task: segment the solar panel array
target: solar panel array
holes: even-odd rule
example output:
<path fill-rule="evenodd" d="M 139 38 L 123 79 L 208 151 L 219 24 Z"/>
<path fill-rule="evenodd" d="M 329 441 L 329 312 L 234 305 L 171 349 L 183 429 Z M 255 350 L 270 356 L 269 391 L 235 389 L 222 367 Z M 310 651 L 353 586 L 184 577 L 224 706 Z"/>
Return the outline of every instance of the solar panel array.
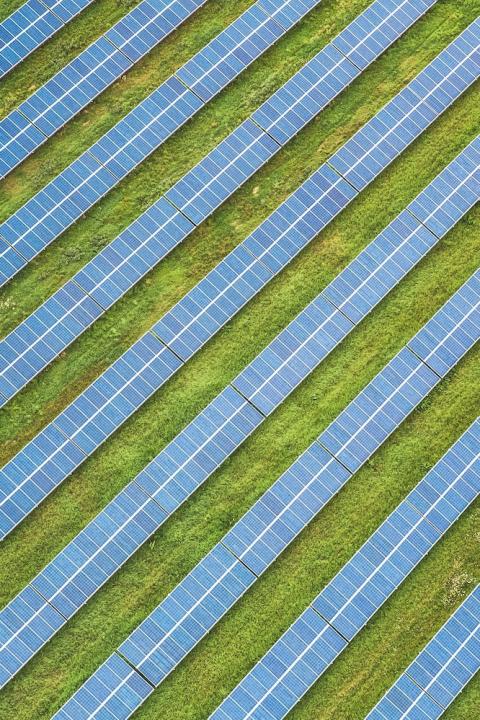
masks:
<path fill-rule="evenodd" d="M 280 554 L 283 550 L 351 477 L 351 473 L 316 441 L 274 484 L 206 556 L 132 633 L 107 662 L 123 659 L 155 688 L 160 684 Z M 380 605 L 421 558 L 480 493 L 480 418 L 473 424 L 390 516 L 343 570 L 348 578 L 352 577 L 351 565 L 361 556 L 360 571 L 352 575 L 372 583 L 379 573 L 389 573 L 395 579 L 378 599 Z M 312 677 L 311 661 L 317 672 L 325 670 L 347 644 L 347 639 L 338 632 L 334 623 L 328 625 L 313 604 L 287 633 L 313 644 L 306 654 L 304 644 L 292 646 L 301 657 L 297 665 L 303 674 L 290 672 L 290 695 L 294 697 L 294 687 L 304 691 L 305 676 Z M 269 717 L 284 717 L 275 711 L 275 704 L 259 702 L 260 687 L 266 688 L 272 680 L 271 671 L 285 669 L 285 656 L 277 652 L 275 661 L 271 660 L 249 678 L 247 688 L 240 686 L 222 707 L 218 718 Z M 55 716 L 55 720 L 74 720 L 79 713 L 86 719 L 94 717 L 101 701 L 109 711 L 117 705 L 119 686 L 109 673 L 108 693 L 98 696 L 99 673 L 106 673 L 105 664 L 80 688 Z M 402 552 L 408 552 L 411 562 L 403 566 L 403 574 L 392 571 Z M 139 696 L 136 706 L 122 711 L 120 717 L 126 718 L 145 700 Z M 381 547 L 382 555 L 372 553 L 371 547 Z M 358 593 L 373 594 L 359 585 Z M 438 526 L 431 525 L 432 518 L 440 519 Z M 285 694 L 285 687 L 280 687 L 280 698 Z M 340 573 L 332 582 L 339 582 Z M 355 599 L 348 607 L 355 607 Z M 371 559 L 367 565 L 364 556 Z"/>
<path fill-rule="evenodd" d="M 374 42 L 369 54 L 370 63 L 416 20 L 426 11 L 424 5 L 410 0 L 376 0 L 368 9 L 299 71 L 256 112 L 234 131 L 155 203 L 0 343 L 0 406 L 23 387 L 121 297 L 146 273 L 175 247 L 280 149 L 280 143 L 284 143 L 352 81 L 361 72 L 335 48 L 335 43 L 355 32 L 359 51 Z M 253 275 L 253 284 L 258 273 L 266 281 L 270 274 L 260 261 Z M 374 17 L 379 24 L 373 34 L 371 26 Z"/>
<path fill-rule="evenodd" d="M 222 393 L 83 530 L 55 558 L 12 603 L 20 603 L 24 593 L 35 590 L 43 600 L 43 606 L 22 615 L 25 634 L 43 610 L 50 612 L 53 606 L 63 618 L 69 618 L 92 596 L 165 520 L 243 441 L 284 398 L 381 298 L 380 287 L 384 296 L 437 241 L 436 237 L 404 210 L 332 283 L 324 293 L 337 292 L 352 280 L 354 269 L 370 267 L 369 276 L 364 271 L 339 306 L 358 307 L 357 318 L 351 321 L 322 294 L 314 301 Z M 223 544 L 236 553 L 258 576 L 303 526 L 294 520 L 297 516 L 307 523 L 349 478 L 352 473 L 315 443 L 243 520 L 243 529 L 228 534 Z M 459 218 L 465 194 L 461 186 L 471 170 L 463 155 L 469 156 L 472 144 L 436 178 L 414 202 L 430 207 L 430 218 L 443 217 L 445 207 L 457 208 L 451 215 L 452 226 Z M 256 523 L 255 518 L 269 518 L 269 508 L 281 506 L 288 488 L 298 486 L 298 496 L 287 503 L 285 516 L 270 528 L 263 528 L 254 547 L 240 547 L 241 540 Z M 58 629 L 53 626 L 50 632 L 14 662 L 10 658 L 8 671 L 13 675 Z M 364 299 L 372 288 L 377 290 L 374 300 L 365 308 Z M 295 380 L 282 387 L 278 379 L 291 377 Z M 270 367 L 270 378 L 265 382 L 265 367 Z M 292 533 L 284 527 L 284 521 L 297 532 Z M 12 644 L 6 635 L 4 650 Z M 236 391 L 238 386 L 250 403 Z M 276 360 L 267 365 L 268 356 Z"/>
<path fill-rule="evenodd" d="M 80 217 L 124 178 L 221 90 L 288 31 L 298 19 L 318 4 L 319 0 L 286 0 L 276 4 L 275 17 L 270 16 L 263 6 L 263 0 L 259 0 L 130 112 L 55 178 L 0 226 L 0 284 L 8 280 Z"/>
<path fill-rule="evenodd" d="M 376 706 L 368 715 L 366 720 L 414 720 L 419 717 L 425 720 L 437 720 L 480 669 L 480 584 L 473 591 L 460 606 Z"/>
<path fill-rule="evenodd" d="M 95 98 L 204 4 L 207 0 L 143 0 L 139 4 L 84 50 L 61 70 L 0 121 L 0 178 L 5 176 L 91 102 Z"/>
<path fill-rule="evenodd" d="M 0 510 L 1 526 L 5 534 L 21 521 L 55 487 L 60 483 L 133 412 L 181 366 L 177 338 L 167 338 L 163 330 L 169 326 L 162 321 L 138 341 L 10 461 L 0 472 Z M 247 238 L 242 247 L 264 264 L 275 274 L 299 252 L 357 193 L 351 186 L 326 163 L 317 171 Z M 397 120 L 393 131 L 396 135 L 402 132 L 402 122 Z M 195 337 L 189 325 L 183 339 Z M 223 297 L 219 297 L 218 308 L 224 309 Z M 403 118 L 409 126 L 410 114 L 409 110 Z M 448 58 L 451 52 L 451 46 L 442 52 Z M 205 324 L 206 314 L 200 318 L 199 327 Z M 366 126 L 375 126 L 376 115 Z M 392 160 L 390 156 L 384 160 L 387 165 Z M 398 95 L 391 103 L 397 105 Z M 425 101 L 417 100 L 420 107 Z M 423 130 L 418 126 L 418 135 Z M 428 67 L 420 75 L 429 71 Z"/>
<path fill-rule="evenodd" d="M 214 720 L 245 720 L 249 718 L 283 719 L 325 671 L 471 503 L 480 493 L 480 418 L 468 430 L 371 536 L 300 616 L 245 677 L 210 717 Z M 397 428 L 400 415 L 404 416 L 404 392 L 428 394 L 430 384 L 439 381 L 432 376 L 428 381 L 429 369 L 409 351 L 407 346 L 358 397 L 352 410 L 373 405 L 372 398 L 385 382 L 391 383 L 398 370 L 392 363 L 410 356 L 409 362 L 422 367 L 422 379 L 415 369 L 409 369 L 404 377 L 400 376 L 392 397 L 396 399 L 383 413 Z M 343 443 L 356 442 L 357 428 L 343 426 Z M 393 720 L 405 715 L 388 713 L 380 716 Z M 382 433 L 373 443 L 376 449 L 384 439 Z M 362 431 L 361 437 L 364 441 L 370 433 Z M 325 432 L 317 440 L 324 445 Z M 412 718 L 430 717 L 416 714 Z M 73 718 L 73 714 L 59 717 Z M 339 424 L 336 419 L 333 429 Z"/>
<path fill-rule="evenodd" d="M 6 74 L 52 36 L 85 8 L 91 4 L 92 0 L 28 0 L 0 23 L 0 78 Z"/>

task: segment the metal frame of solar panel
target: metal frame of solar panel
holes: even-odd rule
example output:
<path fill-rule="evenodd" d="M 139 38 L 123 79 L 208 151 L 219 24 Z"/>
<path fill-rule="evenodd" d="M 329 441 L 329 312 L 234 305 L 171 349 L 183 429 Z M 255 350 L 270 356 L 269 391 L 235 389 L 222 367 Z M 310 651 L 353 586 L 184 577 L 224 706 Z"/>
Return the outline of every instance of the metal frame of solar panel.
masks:
<path fill-rule="evenodd" d="M 168 447 L 97 516 L 31 583 L 10 605 L 22 603 L 22 593 L 36 590 L 50 608 L 55 607 L 63 618 L 69 618 L 86 602 L 165 520 L 195 488 L 191 481 L 185 487 L 185 473 L 199 474 L 195 463 L 202 463 L 202 483 L 264 418 L 259 414 L 250 414 L 251 425 L 243 435 L 238 430 L 238 418 L 235 414 L 239 408 L 244 416 L 245 406 L 241 398 L 229 386 L 197 420 Z M 345 288 L 351 278 L 356 276 L 357 282 L 349 298 L 343 297 L 343 303 L 352 305 L 353 296 L 358 295 L 361 311 L 355 321 L 348 322 L 344 315 L 339 315 L 347 333 L 381 298 L 378 287 L 382 287 L 384 296 L 438 241 L 420 222 L 404 211 L 330 284 L 331 289 Z M 300 490 L 298 515 L 308 522 L 352 474 L 318 446 L 314 445 L 279 481 L 279 491 L 272 487 L 271 496 L 276 500 L 259 500 L 260 510 L 253 508 L 253 517 L 268 517 L 267 507 L 277 506 L 285 493 L 284 482 L 306 482 L 307 487 Z M 331 336 L 332 319 L 339 316 L 322 294 L 238 377 L 246 377 L 251 382 L 255 376 L 252 372 L 268 351 L 273 352 L 288 332 L 295 337 L 294 327 L 308 328 L 311 337 L 323 351 L 317 357 L 319 363 L 323 353 L 332 347 Z M 459 206 L 452 204 L 450 180 L 450 168 L 461 164 L 461 155 L 422 192 L 413 203 L 423 208 L 429 207 L 430 212 L 425 221 L 449 216 L 452 227 L 462 214 L 463 194 L 458 187 Z M 171 472 L 172 465 L 171 456 L 177 460 L 177 477 L 170 478 L 167 496 L 151 498 L 156 489 L 151 476 L 162 468 Z M 269 546 L 281 551 L 280 537 L 287 545 L 295 534 L 287 534 L 283 519 L 271 529 L 269 545 L 262 536 L 261 546 L 264 555 Z M 16 671 L 55 633 L 56 627 L 31 649 L 31 656 L 25 655 L 16 664 L 10 659 L 10 668 Z M 286 356 L 289 352 L 289 367 L 299 367 L 298 344 L 294 341 L 282 359 L 283 371 L 287 366 Z M 242 560 L 248 563 L 257 574 L 267 568 L 251 561 L 256 552 L 246 552 Z M 35 606 L 33 619 L 25 612 L 22 616 L 27 627 L 41 614 L 41 608 Z M 233 411 L 217 413 L 227 397 L 234 400 Z M 193 445 L 200 451 L 192 460 L 185 450 Z M 314 363 L 300 365 L 304 377 L 313 369 Z M 370 266 L 370 280 L 364 272 L 359 278 L 355 270 Z M 226 417 L 233 417 L 234 424 L 227 427 L 224 423 Z M 458 209 L 447 216 L 444 211 L 445 206 Z M 210 463 L 206 465 L 205 454 L 212 448 Z M 232 541 L 232 551 L 238 550 L 238 541 Z M 277 405 L 283 401 L 283 395 L 276 394 Z M 373 302 L 370 294 L 372 287 L 377 289 Z M 289 504 L 287 518 L 296 510 Z M 178 479 L 184 483 L 183 493 L 179 488 Z M 246 520 L 246 525 L 254 527 L 255 521 Z M 312 489 L 316 491 L 317 501 L 313 501 Z M 251 393 L 254 402 L 258 404 L 256 393 Z M 371 298 L 366 308 L 363 298 Z M 305 503 L 311 515 L 306 518 Z M 398 268 L 394 275 L 388 268 Z M 304 343 L 304 347 L 312 347 L 312 343 Z M 220 438 L 221 448 L 215 447 Z"/>
<path fill-rule="evenodd" d="M 155 325 L 152 333 L 148 333 L 136 343 L 5 466 L 0 473 L 2 492 L 1 507 L 4 513 L 3 523 L 17 524 L 56 486 L 64 479 L 164 382 L 181 364 L 180 358 L 159 339 L 159 329 Z M 245 247 L 276 272 L 291 258 L 356 194 L 351 185 L 333 171 L 328 164 L 314 174 L 261 225 L 245 240 Z M 408 89 L 408 85 L 392 102 L 395 106 Z M 396 121 L 394 138 L 403 126 Z M 446 49 L 443 53 L 450 58 L 450 48 Z M 12 497 L 18 493 L 18 500 L 12 503 Z M 387 165 L 393 159 L 389 155 L 385 161 Z M 376 122 L 376 115 L 367 125 Z M 408 121 L 411 110 L 405 115 Z M 430 70 L 428 66 L 420 75 Z M 338 189 L 344 189 L 344 196 Z"/>
<path fill-rule="evenodd" d="M 0 121 L 0 179 L 4 177 L 77 114 L 110 85 L 132 67 L 146 54 L 178 27 L 208 0 L 142 0 L 138 5 L 116 23 L 29 97 Z"/>
<path fill-rule="evenodd" d="M 284 0 L 271 17 L 263 7 L 264 0 L 259 0 L 253 5 L 130 112 L 30 200 L 0 225 L 0 287 L 104 196 L 219 92 L 268 49 L 321 0 Z"/>
<path fill-rule="evenodd" d="M 335 49 L 336 39 L 322 50 L 254 113 L 115 239 L 0 343 L 0 406 L 10 399 L 147 273 L 275 154 L 283 143 L 319 112 L 361 72 Z M 381 32 L 382 46 L 377 39 L 364 65 L 371 62 L 427 10 L 410 0 L 377 0 L 344 30 L 337 38 L 357 33 L 355 51 L 374 41 L 371 26 L 374 17 L 380 19 L 374 33 Z M 269 133 L 281 136 L 277 142 L 257 125 L 263 122 Z"/>
<path fill-rule="evenodd" d="M 480 669 L 480 584 L 469 595 L 368 715 L 365 720 L 414 720 L 419 717 L 428 720 L 438 720 L 474 676 Z"/>
<path fill-rule="evenodd" d="M 28 0 L 26 2 L 0 23 L 0 79 L 4 76 L 87 7 L 94 0 Z"/>
<path fill-rule="evenodd" d="M 211 720 L 245 720 L 256 717 L 266 717 L 278 720 L 285 717 L 428 553 L 480 494 L 480 422 L 478 418 L 473 424 L 378 528 L 299 617 L 210 716 Z M 401 398 L 403 382 L 397 387 Z M 380 373 L 385 377 L 389 366 Z M 377 438 L 377 447 L 384 441 Z M 388 713 L 388 720 L 393 720 L 394 716 Z M 322 443 L 322 434 L 317 441 Z"/>
<path fill-rule="evenodd" d="M 273 485 L 223 538 L 130 635 L 106 662 L 126 661 L 156 688 L 212 628 L 348 480 L 352 475 L 316 441 Z M 435 542 L 480 493 L 480 418 L 474 423 L 433 468 L 374 535 L 369 542 L 373 544 L 380 533 L 391 542 L 397 540 L 401 529 L 407 532 L 406 546 L 415 541 L 433 517 L 441 518 L 440 529 L 429 536 Z M 117 693 L 114 680 L 109 683 L 109 692 L 100 698 L 95 690 L 98 685 L 98 674 L 107 672 L 103 664 L 55 715 L 55 720 L 72 720 L 80 707 L 83 713 L 88 709 L 85 719 L 92 717 L 99 700 L 110 708 L 115 704 Z M 320 631 L 326 629 L 318 614 L 315 621 Z M 136 705 L 123 717 L 127 717 L 144 701 L 139 697 Z M 335 638 L 336 632 L 330 627 L 330 637 Z M 412 499 L 418 499 L 419 505 L 412 505 Z M 425 551 L 425 544 L 419 544 L 420 551 Z M 388 551 L 388 562 L 392 563 L 392 555 Z M 382 560 L 387 560 L 385 551 Z"/>

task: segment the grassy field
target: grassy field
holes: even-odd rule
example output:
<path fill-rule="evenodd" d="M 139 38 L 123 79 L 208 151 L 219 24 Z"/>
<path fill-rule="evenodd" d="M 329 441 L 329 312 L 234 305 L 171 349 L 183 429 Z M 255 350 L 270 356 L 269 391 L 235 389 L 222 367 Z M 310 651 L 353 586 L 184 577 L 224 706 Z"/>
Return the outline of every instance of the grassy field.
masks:
<path fill-rule="evenodd" d="M 476 268 L 480 254 L 480 210 L 477 206 L 440 244 L 163 528 L 26 667 L 0 694 L 0 718 L 47 720 L 52 714 L 335 416 Z M 479 83 L 453 106 L 282 273 L 3 543 L 0 566 L 0 606 L 4 605 L 250 360 L 477 134 L 480 126 Z M 213 216 L 0 413 L 0 461 L 2 465 L 210 269 L 338 147 L 480 13 L 480 0 L 440 0 L 435 8 Z M 135 716 L 140 719 L 204 719 L 475 417 L 480 407 L 480 350 L 472 351 L 321 514 Z M 7 333 L 186 171 L 369 3 L 361 0 L 326 0 L 245 74 L 46 251 L 0 293 L 0 333 Z M 478 501 L 446 536 L 290 716 L 298 720 L 361 720 L 389 685 L 480 579 L 480 505 Z M 4 219 L 246 7 L 250 2 L 212 1 L 0 185 L 0 219 Z M 2 110 L 6 113 L 67 60 L 45 55 L 54 42 L 67 53 L 70 36 L 83 47 L 133 4 L 98 1 L 29 60 L 30 78 L 22 64 L 2 84 Z M 445 715 L 446 720 L 477 720 L 480 700 L 480 682 L 477 678 Z"/>

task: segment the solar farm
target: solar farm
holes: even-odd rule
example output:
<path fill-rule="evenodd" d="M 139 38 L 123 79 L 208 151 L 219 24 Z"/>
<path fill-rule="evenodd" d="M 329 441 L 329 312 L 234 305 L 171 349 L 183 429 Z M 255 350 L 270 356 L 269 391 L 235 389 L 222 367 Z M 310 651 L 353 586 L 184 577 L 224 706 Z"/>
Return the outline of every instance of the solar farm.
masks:
<path fill-rule="evenodd" d="M 479 720 L 480 703 L 480 0 L 5 0 L 0 6 L 0 720 L 312 720 Z"/>

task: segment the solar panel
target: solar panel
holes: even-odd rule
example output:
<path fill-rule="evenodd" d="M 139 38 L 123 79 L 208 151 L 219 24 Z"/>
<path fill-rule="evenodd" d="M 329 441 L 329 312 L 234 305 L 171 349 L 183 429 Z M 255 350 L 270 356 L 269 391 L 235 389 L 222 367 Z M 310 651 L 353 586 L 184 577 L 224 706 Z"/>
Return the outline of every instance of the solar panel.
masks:
<path fill-rule="evenodd" d="M 319 442 L 343 464 L 353 472 L 359 468 L 402 421 L 438 382 L 440 378 L 405 346 L 319 437 Z"/>
<path fill-rule="evenodd" d="M 460 290 L 430 321 L 409 343 L 410 349 L 440 376 L 445 376 L 466 352 L 480 337 L 480 269 L 469 280 Z"/>
<path fill-rule="evenodd" d="M 323 297 L 319 296 L 303 311 L 232 381 L 232 385 L 265 415 L 272 413 L 285 399 L 345 337 L 354 326 L 342 313 Z"/>
<path fill-rule="evenodd" d="M 220 464 L 236 450 L 239 446 L 263 421 L 264 417 L 231 386 L 227 386 L 188 426 L 137 475 L 136 482 L 146 493 L 152 497 L 169 513 L 177 509 Z"/>
<path fill-rule="evenodd" d="M 286 31 L 265 13 L 258 2 L 251 7 L 127 115 L 50 183 L 0 226 L 0 236 L 15 250 L 6 249 L 0 257 L 0 276 L 7 281 L 11 276 L 11 270 L 26 264 L 80 217 L 204 105 L 201 88 L 210 86 L 210 96 L 218 92 L 281 36 Z M 297 0 L 287 0 L 294 5 Z"/>
<path fill-rule="evenodd" d="M 75 720 L 91 717 L 92 708 L 100 709 L 105 719 L 126 720 L 132 713 L 153 691 L 153 687 L 122 658 L 114 652 L 101 666 L 94 677 L 90 678 L 82 687 L 75 697 L 68 701 L 55 716 L 56 720 Z"/>
<path fill-rule="evenodd" d="M 183 216 L 186 212 L 196 225 L 203 220 L 276 152 L 278 145 L 257 126 L 259 120 L 254 113 L 255 122 L 249 119 L 235 130 L 175 185 L 165 196 L 183 211 L 175 215 L 164 197 L 147 210 L 79 272 L 72 278 L 106 310 L 173 248 L 195 227 Z M 171 336 L 177 347 L 172 349 L 186 359 L 231 315 L 234 307 L 238 309 L 260 289 L 257 279 L 258 274 L 266 283 L 270 274 L 263 262 L 250 257 L 249 252 L 245 248 L 235 251 L 205 281 L 206 297 L 202 298 L 203 288 L 199 293 L 206 306 L 199 317 L 192 316 L 189 308 L 199 308 L 199 302 L 188 296 L 182 307 L 174 310 L 188 319 L 184 338 L 173 338 L 170 329 L 159 325 L 158 334 L 164 341 Z M 62 319 L 56 317 L 50 322 L 58 355 L 60 351 L 57 336 L 63 335 L 65 342 L 62 349 L 73 341 L 69 311 L 65 311 L 66 329 L 63 333 Z M 237 266 L 245 267 L 244 275 L 224 288 L 216 301 L 208 291 L 225 272 L 232 279 L 232 266 Z M 312 98 L 313 105 L 319 112 L 321 103 L 315 95 L 323 85 L 330 87 L 329 71 L 325 69 L 326 77 L 315 76 L 315 88 L 313 92 L 305 91 L 303 99 Z M 7 380 L 8 391 L 2 393 L 7 397 L 16 392 L 33 376 L 30 372 L 26 378 L 21 374 L 6 369 L 2 371 L 15 376 L 14 382 Z M 463 203 L 473 203 L 478 194 L 473 171 L 468 195 Z M 291 79 L 298 78 L 299 87 L 303 88 L 305 71 L 311 62 Z M 54 356 L 39 365 L 33 346 L 31 351 L 35 358 L 36 375 Z M 48 341 L 48 331 L 42 319 L 41 342 Z M 462 167 L 452 192 L 458 196 Z M 471 164 L 474 168 L 478 157 L 472 152 Z M 171 225 L 163 221 L 163 214 L 174 221 Z M 352 192 L 348 185 L 344 183 L 344 192 Z M 286 127 L 283 135 L 287 137 L 290 130 Z M 16 343 L 13 335 L 7 342 Z M 349 83 L 351 78 L 347 77 L 341 80 Z M 175 326 L 179 318 L 171 318 Z M 77 333 L 83 332 L 80 325 Z M 322 57 L 323 50 L 316 57 Z M 42 313 L 43 305 L 37 312 Z"/>
<path fill-rule="evenodd" d="M 32 655 L 60 629 L 66 622 L 65 618 L 44 600 L 31 586 L 26 586 L 0 613 L 0 688 L 4 686 Z"/>
<path fill-rule="evenodd" d="M 256 580 L 256 576 L 241 563 L 222 545 L 218 544 L 205 557 L 165 599 L 133 632 L 119 648 L 119 653 L 151 683 L 157 686 L 175 668 L 212 626 L 216 624 L 220 619 Z"/>
<path fill-rule="evenodd" d="M 326 221 L 348 202 L 348 193 L 355 197 L 356 191 L 327 165 L 315 173 L 256 230 L 246 239 L 244 246 L 261 261 L 276 272 L 286 263 L 298 252 L 307 232 L 313 237 Z M 111 368 L 95 382 L 103 389 L 99 395 L 94 385 L 87 388 L 67 410 L 55 421 L 69 437 L 73 432 L 76 444 L 89 454 L 132 413 L 150 395 L 144 390 L 133 392 L 128 379 L 119 385 L 117 371 L 113 369 L 114 382 L 105 379 Z M 161 371 L 147 387 L 148 393 L 153 392 L 153 386 L 157 389 L 182 363 L 178 357 L 162 346 L 161 350 L 162 358 L 157 361 L 162 367 Z M 7 493 L 9 503 L 7 513 L 14 512 L 15 520 L 5 522 L 12 527 L 20 521 L 17 503 L 11 504 L 11 489 Z M 23 450 L 4 467 L 8 477 L 8 487 L 13 482 L 10 466 L 22 460 Z M 56 470 L 54 484 L 50 483 L 50 489 L 63 480 L 74 467 L 70 464 L 63 476 Z M 420 362 L 416 384 L 421 384 L 429 370 Z M 24 485 L 31 480 L 23 476 L 20 482 Z M 294 222 L 295 233 L 289 232 L 288 228 Z M 135 376 L 135 382 L 143 384 L 142 378 Z M 117 362 L 121 367 L 125 361 L 121 358 Z M 35 477 L 36 469 L 31 469 L 30 474 Z M 414 394 L 415 387 L 410 387 L 409 393 Z M 147 363 L 145 372 L 152 373 Z M 29 499 L 28 512 L 33 508 Z M 314 203 L 314 209 L 308 207 L 308 203 Z M 30 444 L 23 449 L 29 453 Z M 90 393 L 94 398 L 94 403 L 90 399 Z M 345 195 L 341 190 L 345 186 Z"/>
<path fill-rule="evenodd" d="M 90 4 L 93 0 L 55 0 L 28 0 L 0 23 L 0 77 L 2 77 L 53 35 L 85 7 Z"/>
<path fill-rule="evenodd" d="M 175 29 L 188 17 L 206 2 L 206 0 L 143 0 L 133 10 L 116 23 L 113 27 L 83 51 L 0 122 L 0 137 L 4 138 L 0 152 L 0 177 L 4 176 L 29 155 L 112 83 L 119 78 L 143 56 Z"/>
<path fill-rule="evenodd" d="M 473 462 L 480 471 L 480 453 L 477 436 L 480 431 L 480 423 L 478 419 L 417 486 L 397 507 L 292 625 L 245 677 L 211 716 L 212 720 L 241 720 L 264 716 L 279 720 L 286 715 L 352 640 L 461 514 L 466 507 L 480 494 L 480 474 L 471 472 Z M 438 508 L 444 507 L 445 499 L 467 486 L 470 500 L 453 506 L 448 523 L 440 530 L 431 521 Z M 435 492 L 426 497 L 421 510 L 411 502 L 419 488 L 425 491 L 426 483 L 435 488 Z M 298 630 L 314 618 L 313 630 L 306 639 Z M 395 714 L 374 715 L 376 720 L 384 717 L 393 720 L 403 718 L 401 713 Z M 325 653 L 325 640 L 327 631 L 331 640 L 329 652 Z M 472 453 L 472 432 L 477 441 Z M 456 460 L 453 471 L 451 465 L 452 453 Z M 421 669 L 414 681 L 422 680 Z M 431 658 L 425 665 L 431 670 Z M 421 715 L 411 715 L 418 720 Z"/>
<path fill-rule="evenodd" d="M 431 720 L 436 720 L 440 717 L 480 668 L 480 586 L 477 586 L 473 591 L 453 614 L 402 675 L 368 715 L 366 720 L 414 720 L 421 717 Z"/>

